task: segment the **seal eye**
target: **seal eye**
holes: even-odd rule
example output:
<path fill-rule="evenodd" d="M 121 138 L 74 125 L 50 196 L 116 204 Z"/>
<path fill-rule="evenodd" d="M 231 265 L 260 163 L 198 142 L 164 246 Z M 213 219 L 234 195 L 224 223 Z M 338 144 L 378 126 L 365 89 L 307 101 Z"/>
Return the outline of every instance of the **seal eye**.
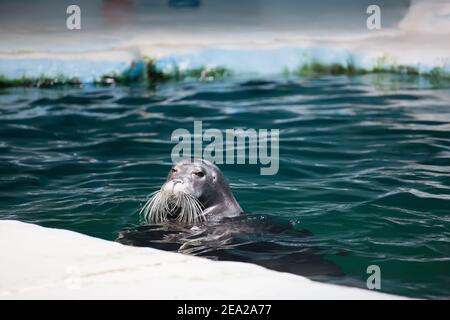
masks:
<path fill-rule="evenodd" d="M 177 169 L 173 168 L 172 167 L 171 172 L 172 174 L 177 172 Z"/>
<path fill-rule="evenodd" d="M 195 175 L 199 177 L 204 177 L 205 174 L 203 172 L 199 171 L 198 172 L 194 172 Z"/>

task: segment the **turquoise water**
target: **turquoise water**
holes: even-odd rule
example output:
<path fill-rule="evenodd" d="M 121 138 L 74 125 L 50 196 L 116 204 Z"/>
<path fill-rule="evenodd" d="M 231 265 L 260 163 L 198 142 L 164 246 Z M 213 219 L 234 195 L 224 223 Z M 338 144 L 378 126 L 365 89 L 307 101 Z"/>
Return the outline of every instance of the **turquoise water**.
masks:
<path fill-rule="evenodd" d="M 239 126 L 254 128 L 280 128 L 280 170 L 276 176 L 259 176 L 259 165 L 221 165 L 239 202 L 246 212 L 263 215 L 290 222 L 296 230 L 309 230 L 308 243 L 320 249 L 320 254 L 341 268 L 345 276 L 337 277 L 322 276 L 319 280 L 365 287 L 367 266 L 375 264 L 381 267 L 382 291 L 417 297 L 450 297 L 450 92 L 414 82 L 389 80 L 384 84 L 370 76 L 358 77 L 325 77 L 287 80 L 282 78 L 271 81 L 249 81 L 237 78 L 224 81 L 169 83 L 150 88 L 140 87 L 36 89 L 5 89 L 0 92 L 0 219 L 13 219 L 77 231 L 93 236 L 114 240 L 121 230 L 139 225 L 138 212 L 149 194 L 162 184 L 170 167 L 171 134 L 174 129 L 183 128 L 193 131 L 193 120 L 202 120 L 204 128 L 233 128 Z M 268 233 L 261 235 L 268 244 L 283 241 Z M 293 245 L 302 245 L 300 236 Z"/>

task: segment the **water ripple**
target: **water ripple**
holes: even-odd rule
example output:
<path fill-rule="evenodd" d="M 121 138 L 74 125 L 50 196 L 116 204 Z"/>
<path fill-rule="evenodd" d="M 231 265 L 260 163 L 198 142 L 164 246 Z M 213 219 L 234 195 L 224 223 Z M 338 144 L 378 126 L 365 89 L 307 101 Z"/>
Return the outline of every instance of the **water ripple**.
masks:
<path fill-rule="evenodd" d="M 222 166 L 238 199 L 245 210 L 286 221 L 297 230 L 309 229 L 315 235 L 297 239 L 274 234 L 259 237 L 260 244 L 278 246 L 295 250 L 307 244 L 320 247 L 320 252 L 339 265 L 347 276 L 339 283 L 364 285 L 367 265 L 379 264 L 383 271 L 383 290 L 418 297 L 450 297 L 450 250 L 450 92 L 443 90 L 418 90 L 378 91 L 367 78 L 323 77 L 300 81 L 282 79 L 264 80 L 233 80 L 221 82 L 168 83 L 150 90 L 143 88 L 103 88 L 51 90 L 5 89 L 0 100 L 0 218 L 22 220 L 53 227 L 65 228 L 112 240 L 122 229 L 139 224 L 137 213 L 149 194 L 161 185 L 170 166 L 171 132 L 179 127 L 193 131 L 193 120 L 203 120 L 205 128 L 225 129 L 234 127 L 280 129 L 280 172 L 275 176 L 259 176 L 259 168 L 252 166 Z"/>

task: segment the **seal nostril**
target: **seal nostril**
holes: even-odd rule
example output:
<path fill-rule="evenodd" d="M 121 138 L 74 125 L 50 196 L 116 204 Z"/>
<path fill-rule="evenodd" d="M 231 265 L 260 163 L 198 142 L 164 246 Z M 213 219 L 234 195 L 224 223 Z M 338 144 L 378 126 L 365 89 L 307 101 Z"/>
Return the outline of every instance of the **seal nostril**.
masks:
<path fill-rule="evenodd" d="M 183 181 L 180 179 L 174 179 L 173 182 L 174 187 L 177 183 L 179 183 L 183 184 Z"/>

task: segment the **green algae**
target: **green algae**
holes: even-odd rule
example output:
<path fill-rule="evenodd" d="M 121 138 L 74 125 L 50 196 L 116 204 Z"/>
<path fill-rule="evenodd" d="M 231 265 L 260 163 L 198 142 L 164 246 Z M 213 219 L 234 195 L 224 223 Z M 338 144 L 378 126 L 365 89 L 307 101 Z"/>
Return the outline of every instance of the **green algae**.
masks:
<path fill-rule="evenodd" d="M 54 77 L 41 76 L 39 77 L 28 77 L 24 76 L 20 78 L 10 78 L 0 75 L 0 88 L 19 87 L 29 87 L 46 88 L 60 86 L 77 86 L 81 85 L 81 81 L 75 77 L 67 77 L 62 75 Z"/>
<path fill-rule="evenodd" d="M 176 67 L 168 71 L 161 71 L 155 68 L 154 65 L 149 65 L 147 68 L 147 81 L 151 82 L 158 82 L 174 80 L 177 81 L 191 79 L 189 80 L 210 81 L 218 80 L 223 78 L 230 77 L 233 73 L 229 69 L 222 67 L 202 67 L 182 70 Z"/>
<path fill-rule="evenodd" d="M 315 59 L 311 59 L 310 61 L 303 64 L 293 73 L 303 77 L 307 76 L 326 75 L 346 75 L 350 76 L 357 75 L 361 75 L 367 73 L 367 71 L 361 68 L 357 68 L 354 63 L 353 60 L 349 59 L 346 64 L 332 63 L 330 64 L 322 63 Z"/>
<path fill-rule="evenodd" d="M 332 63 L 323 63 L 315 59 L 310 59 L 306 62 L 302 64 L 295 70 L 291 71 L 286 68 L 283 71 L 283 75 L 287 76 L 292 75 L 296 75 L 301 77 L 322 76 L 324 75 L 339 76 L 375 75 L 374 81 L 377 84 L 383 83 L 391 75 L 396 75 L 396 83 L 404 82 L 408 84 L 417 83 L 421 83 L 422 78 L 429 82 L 432 88 L 438 88 L 450 86 L 450 72 L 446 71 L 445 67 L 435 67 L 428 71 L 420 71 L 419 66 L 414 66 L 399 64 L 391 57 L 385 55 L 376 59 L 374 66 L 368 69 L 360 68 L 356 67 L 352 59 L 350 57 L 346 64 Z"/>
<path fill-rule="evenodd" d="M 114 84 L 127 85 L 134 83 L 152 84 L 170 81 L 178 81 L 190 79 L 191 80 L 208 81 L 212 81 L 225 78 L 231 76 L 233 73 L 229 69 L 222 67 L 203 67 L 187 69 L 181 69 L 178 67 L 174 67 L 169 70 L 162 70 L 157 68 L 155 59 L 146 57 L 144 60 L 145 66 L 142 72 L 136 76 L 130 76 L 131 72 L 128 70 L 121 74 L 108 74 L 101 77 L 96 83 L 100 85 L 110 85 Z M 133 66 L 129 68 L 132 70 Z"/>
<path fill-rule="evenodd" d="M 305 77 L 328 75 L 333 76 L 354 76 L 370 74 L 376 75 L 376 82 L 384 82 L 384 75 L 400 75 L 399 82 L 404 78 L 406 82 L 411 82 L 411 78 L 425 78 L 430 82 L 432 87 L 442 87 L 450 85 L 450 74 L 445 67 L 435 67 L 427 72 L 421 72 L 419 66 L 414 66 L 398 64 L 394 58 L 384 55 L 375 60 L 373 68 L 367 69 L 357 67 L 350 56 L 345 63 L 325 63 L 313 58 L 308 60 L 292 71 L 286 67 L 282 70 L 282 75 L 286 77 L 296 76 Z M 129 68 L 121 73 L 110 73 L 93 80 L 94 85 L 104 86 L 141 84 L 150 85 L 168 81 L 196 80 L 201 81 L 213 81 L 223 79 L 233 75 L 232 70 L 221 66 L 213 67 L 203 67 L 184 69 L 175 66 L 167 70 L 162 70 L 157 67 L 155 58 L 145 57 L 139 61 L 132 62 Z M 17 87 L 30 87 L 45 88 L 63 86 L 79 86 L 83 83 L 76 77 L 59 76 L 53 77 L 43 75 L 39 77 L 32 77 L 10 78 L 0 75 L 0 88 Z"/>

